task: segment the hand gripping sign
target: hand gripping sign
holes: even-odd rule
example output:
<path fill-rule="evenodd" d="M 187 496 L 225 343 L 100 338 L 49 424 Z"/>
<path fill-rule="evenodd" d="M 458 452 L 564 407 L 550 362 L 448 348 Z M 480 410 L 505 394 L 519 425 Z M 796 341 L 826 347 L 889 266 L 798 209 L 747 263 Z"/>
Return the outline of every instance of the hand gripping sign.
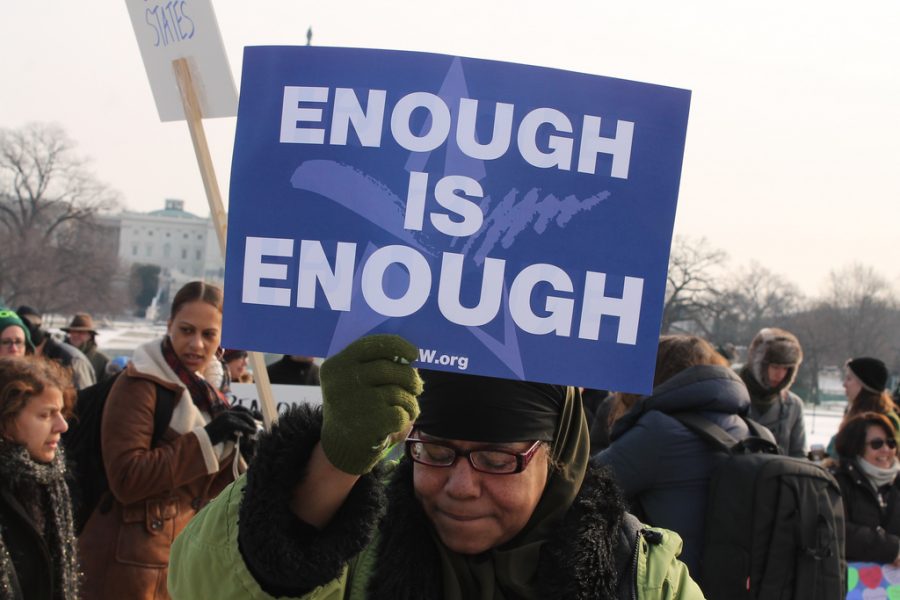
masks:
<path fill-rule="evenodd" d="M 519 379 L 642 392 L 651 388 L 690 98 L 685 90 L 536 67 L 423 53 L 314 47 L 250 47 L 245 53 L 232 174 L 226 275 L 225 342 L 230 347 L 328 357 L 365 333 L 399 333 L 421 348 L 417 366 Z"/>

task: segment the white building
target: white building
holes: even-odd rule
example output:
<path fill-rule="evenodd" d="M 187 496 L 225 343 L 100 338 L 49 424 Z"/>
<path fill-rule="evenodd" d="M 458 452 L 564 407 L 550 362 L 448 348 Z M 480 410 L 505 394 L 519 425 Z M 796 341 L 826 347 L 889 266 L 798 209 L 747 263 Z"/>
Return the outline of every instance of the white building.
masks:
<path fill-rule="evenodd" d="M 143 213 L 126 211 L 117 215 L 107 216 L 103 220 L 118 226 L 118 256 L 125 264 L 150 264 L 160 266 L 172 282 L 177 284 L 196 279 L 222 283 L 224 279 L 224 261 L 221 256 L 214 226 L 210 218 L 203 218 L 185 211 L 183 200 L 166 199 L 164 209 Z"/>

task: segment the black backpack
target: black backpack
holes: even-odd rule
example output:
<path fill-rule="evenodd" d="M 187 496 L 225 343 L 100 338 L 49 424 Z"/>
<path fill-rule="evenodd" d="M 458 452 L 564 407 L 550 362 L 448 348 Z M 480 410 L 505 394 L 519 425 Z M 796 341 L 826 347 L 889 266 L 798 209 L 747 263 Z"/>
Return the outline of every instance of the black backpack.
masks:
<path fill-rule="evenodd" d="M 846 565 L 844 551 L 844 512 L 838 484 L 825 469 L 807 460 L 780 455 L 774 443 L 760 436 L 761 425 L 745 418 L 752 435 L 740 442 L 721 428 L 696 413 L 680 413 L 671 415 L 721 452 L 721 458 L 711 477 L 705 526 L 705 537 L 699 581 L 708 600 L 814 600 L 843 600 L 846 594 Z"/>
<path fill-rule="evenodd" d="M 121 373 L 78 391 L 74 412 L 74 418 L 70 420 L 68 430 L 63 435 L 63 443 L 66 451 L 67 467 L 67 479 L 73 504 L 73 513 L 76 535 L 80 534 L 88 519 L 98 506 L 104 515 L 112 508 L 113 497 L 110 492 L 101 450 L 101 422 L 106 399 Z M 151 446 L 155 446 L 167 429 L 177 400 L 173 391 L 156 383 L 156 405 Z"/>

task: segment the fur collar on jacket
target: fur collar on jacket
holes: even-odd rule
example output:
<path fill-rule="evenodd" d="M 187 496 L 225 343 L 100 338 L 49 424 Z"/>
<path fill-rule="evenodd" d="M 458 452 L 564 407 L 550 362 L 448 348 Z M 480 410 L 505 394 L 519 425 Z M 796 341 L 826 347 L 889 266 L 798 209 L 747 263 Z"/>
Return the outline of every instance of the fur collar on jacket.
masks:
<path fill-rule="evenodd" d="M 55 597 L 67 600 L 76 600 L 79 596 L 79 577 L 77 567 L 76 544 L 70 497 L 65 481 L 65 461 L 61 447 L 51 463 L 44 464 L 33 461 L 24 446 L 0 440 L 0 484 L 13 498 L 28 517 L 36 531 L 47 543 L 52 565 L 53 588 L 56 592 Z M 14 598 L 16 577 L 13 562 L 9 553 L 0 522 L 0 599 Z M 41 514 L 31 514 L 36 508 Z"/>
<path fill-rule="evenodd" d="M 125 372 L 127 376 L 151 380 L 170 389 L 179 390 L 180 398 L 173 411 L 169 427 L 181 435 L 196 430 L 201 440 L 201 449 L 209 473 L 215 472 L 220 468 L 220 464 L 231 454 L 235 447 L 233 441 L 226 441 L 212 446 L 205 434 L 200 433 L 202 429 L 211 419 L 210 415 L 195 405 L 188 391 L 177 375 L 167 363 L 162 352 L 162 339 L 155 339 L 140 346 L 136 349 Z"/>
<path fill-rule="evenodd" d="M 433 600 L 442 596 L 441 567 L 424 514 L 414 496 L 409 473 L 412 465 L 403 460 L 389 477 L 379 469 L 361 478 L 330 525 L 321 531 L 297 519 L 287 507 L 296 484 L 304 475 L 306 464 L 319 438 L 322 416 L 321 409 L 302 405 L 287 410 L 270 432 L 260 438 L 256 461 L 249 471 L 239 512 L 239 548 L 246 565 L 262 588 L 272 596 L 301 596 L 339 576 L 350 557 L 359 556 L 357 567 L 372 573 L 366 598 L 409 598 Z M 590 466 L 580 491 L 553 538 L 547 541 L 542 550 L 538 574 L 542 598 L 632 598 L 636 576 L 631 568 L 641 524 L 625 512 L 619 491 L 602 468 Z M 656 544 L 653 532 L 647 532 L 642 538 Z M 381 530 L 377 542 L 372 542 L 378 522 Z M 381 482 L 386 478 L 391 480 L 386 487 Z M 370 542 L 378 545 L 368 550 Z"/>
<path fill-rule="evenodd" d="M 542 548 L 538 572 L 541 598 L 614 599 L 622 593 L 628 598 L 635 575 L 628 571 L 638 527 L 636 519 L 630 518 L 627 528 L 621 526 L 626 515 L 620 493 L 606 472 L 599 468 L 590 467 L 579 494 L 556 533 Z M 398 467 L 387 490 L 389 509 L 381 523 L 375 570 L 370 584 L 368 597 L 374 600 L 407 600 L 442 597 L 442 571 L 439 557 L 428 531 L 430 526 L 412 488 L 412 464 L 406 459 Z M 622 585 L 618 585 L 618 575 L 622 575 Z"/>
<path fill-rule="evenodd" d="M 166 362 L 161 350 L 162 339 L 155 339 L 136 348 L 127 369 L 127 373 L 132 376 L 143 376 L 157 380 L 161 383 L 168 383 L 183 387 L 177 375 Z"/>

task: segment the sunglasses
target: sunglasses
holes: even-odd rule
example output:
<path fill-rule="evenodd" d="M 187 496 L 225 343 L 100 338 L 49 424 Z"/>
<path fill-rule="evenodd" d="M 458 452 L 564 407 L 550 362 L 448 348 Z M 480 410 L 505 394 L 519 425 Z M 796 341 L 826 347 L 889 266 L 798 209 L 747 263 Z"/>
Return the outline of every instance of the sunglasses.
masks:
<path fill-rule="evenodd" d="M 897 449 L 897 443 L 896 439 L 892 438 L 884 439 L 880 438 L 876 438 L 866 442 L 868 446 L 874 450 L 878 450 L 882 448 L 885 444 L 891 449 Z"/>

